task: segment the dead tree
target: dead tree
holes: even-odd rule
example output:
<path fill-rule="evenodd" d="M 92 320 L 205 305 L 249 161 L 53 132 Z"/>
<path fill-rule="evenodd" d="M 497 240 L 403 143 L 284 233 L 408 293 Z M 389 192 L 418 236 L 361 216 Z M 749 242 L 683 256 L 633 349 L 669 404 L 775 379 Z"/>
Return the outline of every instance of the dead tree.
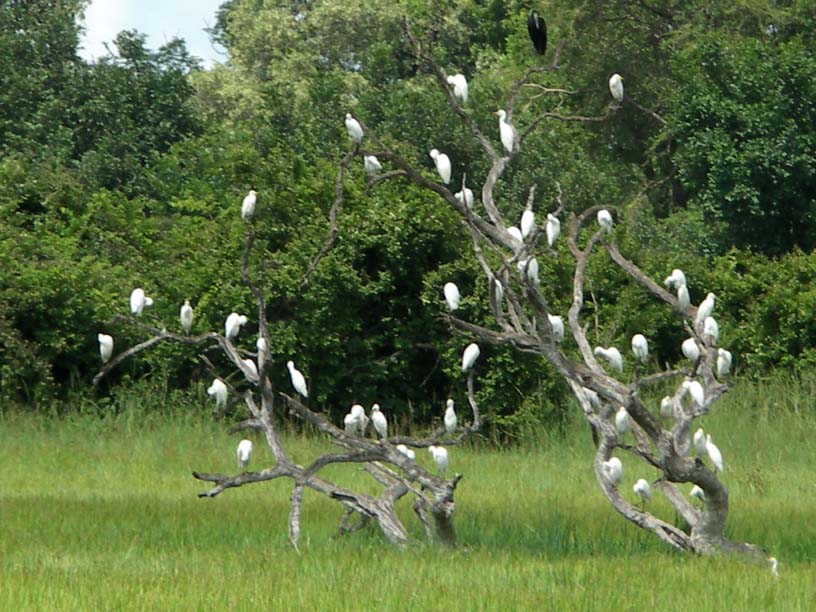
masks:
<path fill-rule="evenodd" d="M 569 218 L 566 239 L 574 264 L 572 299 L 567 324 L 578 350 L 567 353 L 554 330 L 548 303 L 537 277 L 537 256 L 555 256 L 555 252 L 538 244 L 545 230 L 540 223 L 521 241 L 494 201 L 494 188 L 508 167 L 524 148 L 525 140 L 543 121 L 602 122 L 623 108 L 612 104 L 604 116 L 570 115 L 546 111 L 532 117 L 518 132 L 512 152 L 497 149 L 464 109 L 447 83 L 447 76 L 406 24 L 405 29 L 418 59 L 434 75 L 451 108 L 477 142 L 492 165 L 480 188 L 483 213 L 467 205 L 464 180 L 458 195 L 389 148 L 366 127 L 366 136 L 378 149 L 359 151 L 359 155 L 374 155 L 394 167 L 377 180 L 388 180 L 403 177 L 438 196 L 457 211 L 471 236 L 474 253 L 488 281 L 490 306 L 497 328 L 488 328 L 447 315 L 451 328 L 481 342 L 497 345 L 510 345 L 523 352 L 541 355 L 570 386 L 597 440 L 594 466 L 599 487 L 610 503 L 624 517 L 676 549 L 703 554 L 735 552 L 760 559 L 763 551 L 753 544 L 729 542 L 724 535 L 729 499 L 726 487 L 700 457 L 689 456 L 693 420 L 708 413 L 728 387 L 724 374 L 716 374 L 718 350 L 716 338 L 704 336 L 703 321 L 696 321 L 697 307 L 680 305 L 678 298 L 652 279 L 620 252 L 611 233 L 587 227 L 603 207 L 593 207 Z M 628 277 L 676 312 L 678 324 L 684 326 L 701 355 L 693 366 L 635 378 L 630 384 L 597 361 L 582 320 L 588 257 L 595 249 L 603 249 Z M 621 492 L 607 466 L 614 453 L 626 456 L 627 471 L 634 469 L 632 460 L 660 470 L 662 476 L 654 483 L 689 526 L 688 532 L 636 506 Z M 521 89 L 528 86 L 540 95 L 571 93 L 531 83 L 535 75 L 558 69 L 559 48 L 551 66 L 531 68 L 512 87 L 505 107 L 510 120 Z M 677 381 L 676 393 L 665 401 L 670 402 L 671 416 L 662 418 L 641 401 L 641 389 L 673 379 Z M 694 483 L 704 492 L 705 502 L 700 511 L 678 489 L 677 483 Z M 625 409 L 636 443 L 626 444 L 613 419 L 620 410 Z M 694 381 L 705 389 L 701 404 L 689 399 L 689 386 Z M 532 208 L 536 186 L 530 186 L 527 207 Z M 563 213 L 560 194 L 553 208 L 555 215 Z M 628 96 L 624 107 L 634 103 Z"/>
<path fill-rule="evenodd" d="M 95 386 L 122 362 L 162 342 L 173 342 L 202 348 L 201 358 L 214 373 L 218 374 L 203 350 L 215 348 L 220 351 L 241 376 L 243 390 L 239 391 L 222 377 L 218 378 L 245 403 L 247 418 L 232 427 L 229 434 L 244 430 L 254 430 L 262 433 L 274 457 L 275 464 L 258 471 L 229 474 L 193 472 L 194 478 L 214 484 L 198 497 L 214 498 L 227 489 L 287 477 L 293 481 L 289 519 L 289 538 L 296 548 L 301 528 L 301 509 L 305 488 L 312 489 L 338 502 L 343 508 L 339 525 L 340 534 L 353 532 L 374 520 L 392 543 L 402 547 L 409 542 L 409 533 L 396 512 L 396 503 L 407 495 L 414 498 L 413 508 L 423 525 L 428 539 L 438 538 L 445 546 L 456 546 L 456 537 L 453 524 L 454 494 L 462 475 L 458 474 L 448 478 L 428 470 L 398 447 L 404 445 L 410 449 L 427 449 L 432 446 L 450 446 L 459 444 L 481 427 L 481 416 L 475 397 L 473 368 L 467 374 L 467 396 L 473 419 L 449 436 L 443 426 L 421 438 L 393 436 L 384 439 L 371 439 L 336 426 L 322 413 L 314 410 L 295 395 L 274 391 L 269 375 L 272 368 L 281 367 L 267 347 L 274 346 L 270 339 L 265 292 L 251 273 L 250 259 L 256 236 L 254 228 L 250 223 L 240 271 L 244 282 L 251 290 L 257 304 L 258 337 L 265 340 L 256 352 L 246 351 L 225 335 L 213 332 L 192 336 L 171 332 L 166 326 L 158 327 L 147 325 L 136 319 L 122 316 L 114 318 L 138 327 L 149 335 L 148 339 L 114 356 L 94 377 Z M 300 465 L 287 451 L 280 433 L 281 422 L 274 409 L 276 397 L 282 399 L 290 414 L 311 425 L 338 447 L 338 452 L 324 454 L 307 465 Z M 344 176 L 359 150 L 355 145 L 339 164 L 334 201 L 329 212 L 329 234 L 304 273 L 299 286 L 305 288 L 322 258 L 333 248 L 338 232 L 338 217 L 343 201 Z M 368 474 L 382 486 L 382 492 L 376 496 L 339 486 L 319 474 L 324 467 L 339 463 L 364 465 Z"/>

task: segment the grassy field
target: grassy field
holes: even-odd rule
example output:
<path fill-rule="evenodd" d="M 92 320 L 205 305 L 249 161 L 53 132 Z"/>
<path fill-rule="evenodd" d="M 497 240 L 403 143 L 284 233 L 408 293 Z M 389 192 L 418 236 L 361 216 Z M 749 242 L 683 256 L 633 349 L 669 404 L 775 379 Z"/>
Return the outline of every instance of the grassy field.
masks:
<path fill-rule="evenodd" d="M 228 491 L 212 501 L 195 497 L 206 486 L 191 479 L 191 470 L 233 471 L 236 439 L 227 437 L 219 426 L 196 418 L 73 417 L 64 419 L 8 415 L 0 420 L 0 610 L 394 609 L 459 610 L 571 609 L 797 610 L 816 610 L 816 419 L 809 389 L 778 384 L 765 387 L 742 386 L 703 426 L 712 433 L 726 460 L 724 479 L 731 492 L 730 535 L 764 545 L 781 560 L 781 580 L 773 580 L 767 568 L 722 558 L 704 559 L 675 554 L 615 515 L 598 491 L 591 468 L 591 441 L 579 422 L 560 440 L 541 439 L 501 453 L 478 448 L 451 450 L 451 469 L 465 474 L 457 493 L 457 528 L 463 549 L 450 553 L 420 542 L 403 552 L 392 549 L 375 529 L 337 539 L 338 506 L 307 493 L 300 554 L 291 549 L 286 536 L 288 480 Z M 321 449 L 318 440 L 290 439 L 295 457 L 305 459 Z M 367 482 L 365 473 L 344 465 L 330 474 L 343 481 Z M 653 477 L 624 458 L 626 492 L 638 477 Z M 414 536 L 422 536 L 406 502 L 403 512 Z M 253 466 L 269 460 L 269 453 L 258 442 Z M 657 511 L 670 520 L 674 514 L 658 499 Z"/>

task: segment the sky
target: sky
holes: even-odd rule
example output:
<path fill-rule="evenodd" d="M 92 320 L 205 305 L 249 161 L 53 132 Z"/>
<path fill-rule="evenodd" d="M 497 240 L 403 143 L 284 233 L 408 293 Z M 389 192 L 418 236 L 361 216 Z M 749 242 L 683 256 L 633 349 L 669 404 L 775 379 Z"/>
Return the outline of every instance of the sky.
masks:
<path fill-rule="evenodd" d="M 147 36 L 148 47 L 155 49 L 175 37 L 184 38 L 188 50 L 191 54 L 202 59 L 207 67 L 214 63 L 227 61 L 222 48 L 214 48 L 203 28 L 214 25 L 216 12 L 223 0 L 93 0 L 86 9 L 84 23 L 85 33 L 80 42 L 80 56 L 89 60 L 107 55 L 103 43 L 112 41 L 121 30 L 135 29 Z"/>

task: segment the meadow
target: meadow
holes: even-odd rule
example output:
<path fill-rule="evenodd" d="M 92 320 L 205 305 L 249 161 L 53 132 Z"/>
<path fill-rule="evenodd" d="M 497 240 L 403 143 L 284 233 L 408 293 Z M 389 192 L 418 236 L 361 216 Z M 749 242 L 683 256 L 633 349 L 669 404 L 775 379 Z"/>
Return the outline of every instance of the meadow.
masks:
<path fill-rule="evenodd" d="M 339 506 L 307 492 L 300 550 L 295 552 L 286 538 L 289 481 L 266 483 L 228 491 L 214 500 L 195 497 L 208 486 L 191 478 L 191 470 L 234 471 L 236 440 L 204 414 L 123 413 L 115 416 L 69 415 L 61 418 L 9 412 L 0 418 L 0 610 L 299 609 L 334 610 L 360 609 L 501 610 L 563 609 L 816 610 L 816 416 L 809 384 L 777 382 L 740 385 L 702 425 L 713 434 L 726 460 L 724 479 L 731 493 L 730 537 L 759 543 L 780 559 L 781 579 L 773 579 L 766 565 L 753 565 L 729 558 L 698 558 L 675 553 L 621 519 L 602 498 L 591 469 L 592 444 L 585 426 L 576 420 L 562 437 L 540 433 L 510 449 L 497 450 L 481 443 L 451 451 L 451 470 L 465 474 L 457 492 L 456 524 L 462 547 L 451 553 L 426 542 L 406 500 L 402 510 L 417 542 L 403 552 L 388 545 L 376 528 L 338 538 Z M 288 436 L 293 455 L 305 461 L 325 446 L 313 436 Z M 343 482 L 367 480 L 360 468 L 341 466 L 329 473 Z M 251 466 L 259 467 L 272 459 L 259 440 Z M 635 479 L 655 475 L 635 472 L 634 463 L 621 484 L 629 494 Z M 655 511 L 672 520 L 673 512 L 658 498 Z M 418 460 L 431 464 L 425 451 Z"/>

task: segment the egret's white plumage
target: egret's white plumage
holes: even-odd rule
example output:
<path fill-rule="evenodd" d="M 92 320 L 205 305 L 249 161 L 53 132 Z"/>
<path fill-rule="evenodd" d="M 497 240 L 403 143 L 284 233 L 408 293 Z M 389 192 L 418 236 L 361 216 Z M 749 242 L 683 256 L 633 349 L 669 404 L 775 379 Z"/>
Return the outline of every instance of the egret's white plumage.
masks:
<path fill-rule="evenodd" d="M 508 153 L 512 153 L 517 141 L 517 133 L 515 127 L 510 124 L 507 120 L 507 114 L 502 108 L 494 114 L 498 115 L 500 138 L 502 145 Z"/>
<path fill-rule="evenodd" d="M 547 316 L 553 332 L 553 339 L 558 343 L 562 342 L 565 336 L 565 329 L 563 320 L 561 316 L 556 315 L 552 315 L 548 313 Z"/>
<path fill-rule="evenodd" d="M 241 211 L 241 216 L 243 221 L 250 221 L 254 213 L 257 201 L 257 192 L 252 188 L 247 195 L 243 199 Z"/>
<path fill-rule="evenodd" d="M 461 295 L 457 286 L 457 285 L 452 282 L 448 282 L 443 286 L 443 291 L 449 310 L 452 312 L 458 309 L 460 303 Z"/>
<path fill-rule="evenodd" d="M 192 328 L 194 317 L 194 313 L 189 300 L 185 300 L 184 304 L 180 307 L 180 320 L 182 328 L 185 334 L 189 334 Z"/>
<path fill-rule="evenodd" d="M 770 564 L 770 569 L 771 573 L 775 578 L 779 578 L 780 576 L 778 569 L 778 560 L 774 557 L 768 557 L 768 561 Z"/>
<path fill-rule="evenodd" d="M 660 408 L 660 415 L 663 417 L 669 417 L 673 416 L 674 410 L 674 403 L 671 396 L 664 396 L 661 401 Z"/>
<path fill-rule="evenodd" d="M 673 269 L 671 274 L 664 281 L 665 286 L 669 288 L 674 288 L 676 289 L 682 286 L 687 284 L 685 275 L 683 271 L 679 269 Z"/>
<path fill-rule="evenodd" d="M 616 413 L 615 418 L 615 422 L 616 428 L 618 435 L 622 437 L 631 430 L 631 427 L 628 413 L 624 407 L 621 407 Z"/>
<path fill-rule="evenodd" d="M 300 371 L 296 369 L 294 362 L 290 360 L 287 363 L 287 367 L 289 371 L 292 384 L 295 390 L 303 397 L 308 399 L 308 391 L 304 375 Z"/>
<path fill-rule="evenodd" d="M 597 212 L 597 220 L 600 226 L 606 233 L 611 233 L 613 225 L 613 220 L 609 210 L 603 209 Z"/>
<path fill-rule="evenodd" d="M 98 336 L 99 349 L 101 358 L 103 363 L 107 363 L 112 355 L 114 345 L 114 341 L 112 336 L 105 334 L 99 333 Z"/>
<path fill-rule="evenodd" d="M 462 371 L 467 371 L 471 369 L 480 354 L 480 348 L 476 343 L 472 343 L 467 346 L 463 353 L 462 362 Z"/>
<path fill-rule="evenodd" d="M 368 175 L 374 176 L 382 170 L 382 166 L 377 157 L 373 155 L 365 155 L 363 159 L 364 163 L 364 169 Z"/>
<path fill-rule="evenodd" d="M 621 461 L 616 457 L 612 457 L 607 461 L 603 461 L 603 470 L 608 480 L 612 483 L 616 485 L 621 482 L 623 475 L 623 469 Z"/>
<path fill-rule="evenodd" d="M 449 464 L 448 452 L 446 448 L 439 446 L 432 446 L 428 449 L 440 473 L 445 474 Z"/>
<path fill-rule="evenodd" d="M 699 500 L 702 502 L 705 502 L 705 494 L 702 488 L 697 485 L 694 485 L 691 490 L 689 494 L 690 496 Z"/>
<path fill-rule="evenodd" d="M 714 293 L 708 293 L 706 297 L 700 305 L 695 319 L 695 325 L 699 325 L 703 321 L 712 314 L 715 304 L 716 297 Z"/>
<path fill-rule="evenodd" d="M 637 481 L 633 487 L 633 492 L 637 495 L 642 499 L 644 503 L 650 502 L 652 497 L 651 492 L 651 488 L 647 480 L 642 478 Z"/>
<path fill-rule="evenodd" d="M 685 312 L 690 305 L 690 296 L 686 284 L 679 286 L 676 293 L 678 302 L 678 307 L 680 311 Z"/>
<path fill-rule="evenodd" d="M 350 414 L 352 415 L 359 435 L 364 436 L 369 420 L 362 405 L 356 404 L 352 406 Z"/>
<path fill-rule="evenodd" d="M 518 227 L 514 226 L 507 227 L 507 231 L 515 241 L 517 241 L 516 249 L 520 248 L 524 240 L 521 231 Z"/>
<path fill-rule="evenodd" d="M 359 122 L 349 113 L 347 113 L 345 119 L 345 124 L 348 134 L 352 141 L 359 143 L 363 140 L 363 130 Z"/>
<path fill-rule="evenodd" d="M 452 88 L 454 96 L 463 104 L 467 103 L 468 97 L 468 91 L 469 91 L 467 79 L 463 74 L 459 73 L 447 76 L 446 81 Z"/>
<path fill-rule="evenodd" d="M 504 294 L 504 290 L 501 282 L 497 278 L 493 277 L 492 280 L 492 284 L 495 294 L 497 303 L 501 304 Z"/>
<path fill-rule="evenodd" d="M 618 102 L 622 102 L 624 98 L 624 94 L 623 77 L 616 73 L 610 77 L 609 82 L 609 89 L 612 96 L 614 100 Z"/>
<path fill-rule="evenodd" d="M 231 339 L 236 337 L 240 331 L 240 327 L 244 325 L 248 322 L 248 318 L 233 311 L 227 318 L 225 322 L 225 334 L 226 338 Z"/>
<path fill-rule="evenodd" d="M 358 432 L 358 426 L 357 421 L 352 413 L 347 413 L 344 417 L 344 429 L 347 434 L 353 434 Z"/>
<path fill-rule="evenodd" d="M 443 183 L 447 185 L 450 181 L 452 168 L 449 157 L 445 153 L 441 153 L 436 149 L 432 149 L 430 152 L 430 156 L 433 160 L 437 171 Z"/>
<path fill-rule="evenodd" d="M 560 234 L 561 230 L 561 224 L 559 219 L 548 212 L 547 221 L 545 228 L 548 244 L 548 246 L 553 246 Z"/>
<path fill-rule="evenodd" d="M 722 377 L 730 373 L 733 357 L 731 352 L 719 347 L 716 365 L 718 376 Z"/>
<path fill-rule="evenodd" d="M 404 444 L 400 444 L 395 448 L 400 452 L 407 456 L 410 460 L 415 460 L 416 456 L 415 451 L 409 448 Z"/>
<path fill-rule="evenodd" d="M 135 288 L 130 295 L 130 303 L 131 313 L 137 316 L 142 314 L 144 307 L 148 307 L 153 305 L 153 299 L 146 296 L 142 288 Z"/>
<path fill-rule="evenodd" d="M 636 358 L 643 363 L 646 363 L 648 356 L 648 343 L 646 338 L 641 334 L 635 334 L 631 340 L 631 344 L 632 350 Z"/>
<path fill-rule="evenodd" d="M 220 408 L 226 405 L 228 397 L 228 389 L 224 382 L 219 379 L 214 379 L 207 391 L 208 395 L 214 398 L 216 402 L 216 406 Z"/>
<path fill-rule="evenodd" d="M 708 456 L 717 470 L 717 471 L 722 472 L 724 468 L 722 455 L 717 446 L 713 443 L 711 435 L 707 433 L 706 438 L 706 451 Z"/>
<path fill-rule="evenodd" d="M 719 329 L 717 321 L 713 317 L 709 316 L 703 320 L 703 338 L 707 340 L 711 344 L 716 344 L 719 338 Z"/>
<path fill-rule="evenodd" d="M 239 442 L 237 449 L 237 457 L 239 468 L 245 470 L 247 467 L 251 458 L 253 447 L 252 440 L 244 439 Z"/>
<path fill-rule="evenodd" d="M 242 360 L 244 364 L 248 371 L 248 376 L 249 380 L 255 382 L 259 380 L 259 376 L 258 371 L 256 364 L 252 359 L 247 358 Z"/>
<path fill-rule="evenodd" d="M 622 357 L 617 348 L 613 347 L 606 348 L 600 347 L 594 347 L 594 353 L 596 356 L 600 356 L 606 359 L 615 370 L 622 373 L 623 369 L 623 362 Z"/>
<path fill-rule="evenodd" d="M 522 238 L 526 240 L 535 227 L 535 216 L 534 212 L 530 209 L 525 209 L 522 214 L 520 223 L 520 227 Z"/>
<path fill-rule="evenodd" d="M 697 455 L 702 458 L 706 456 L 707 452 L 706 445 L 706 438 L 704 430 L 702 428 L 698 428 L 695 432 L 693 436 L 693 444 Z"/>
<path fill-rule="evenodd" d="M 699 360 L 700 356 L 700 350 L 694 338 L 689 338 L 684 340 L 681 346 L 682 352 L 687 359 L 693 363 L 695 363 Z"/>
<path fill-rule="evenodd" d="M 268 348 L 267 343 L 263 336 L 259 336 L 256 341 L 256 346 L 259 365 L 259 370 L 262 369 L 260 364 L 265 358 L 266 353 L 268 352 Z"/>
<path fill-rule="evenodd" d="M 473 209 L 474 200 L 474 196 L 473 191 L 469 188 L 465 187 L 463 191 L 460 191 L 454 194 L 456 200 L 465 205 L 469 209 Z"/>
<path fill-rule="evenodd" d="M 534 256 L 518 261 L 517 266 L 520 272 L 525 275 L 532 282 L 537 285 L 540 283 L 539 276 L 539 265 L 537 260 Z"/>
<path fill-rule="evenodd" d="M 683 389 L 691 396 L 694 403 L 698 406 L 702 406 L 704 403 L 704 389 L 701 383 L 697 381 L 684 381 L 682 385 Z"/>
<path fill-rule="evenodd" d="M 454 400 L 450 397 L 446 403 L 446 409 L 444 415 L 444 423 L 446 431 L 448 435 L 453 435 L 456 429 L 458 421 L 457 420 L 457 416 L 454 409 Z"/>
<path fill-rule="evenodd" d="M 385 416 L 382 412 L 379 405 L 379 404 L 374 403 L 371 409 L 371 421 L 376 431 L 380 438 L 387 438 L 387 420 Z"/>

